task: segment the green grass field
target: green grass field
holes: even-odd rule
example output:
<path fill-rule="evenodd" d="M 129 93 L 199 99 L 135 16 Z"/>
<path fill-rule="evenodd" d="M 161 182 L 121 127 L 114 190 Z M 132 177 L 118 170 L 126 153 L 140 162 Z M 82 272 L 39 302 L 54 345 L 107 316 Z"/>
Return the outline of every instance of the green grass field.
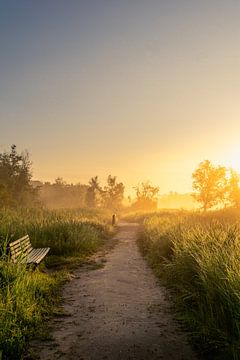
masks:
<path fill-rule="evenodd" d="M 165 284 L 173 290 L 173 297 L 176 301 L 179 317 L 191 331 L 195 341 L 200 347 L 202 352 L 210 353 L 218 359 L 240 359 L 240 213 L 229 210 L 202 215 L 191 213 L 168 213 L 162 212 L 144 216 L 143 225 L 143 230 L 139 245 L 156 274 L 160 277 Z M 139 215 L 135 215 L 136 221 L 143 218 Z"/>
<path fill-rule="evenodd" d="M 47 246 L 51 248 L 50 252 L 46 259 L 47 266 L 51 266 L 56 263 L 65 265 L 69 259 L 82 260 L 97 250 L 111 234 L 112 230 L 109 224 L 111 217 L 107 211 L 73 210 L 52 211 L 36 209 L 28 210 L 0 210 L 0 245 L 1 249 L 0 264 L 0 359 L 21 359 L 27 343 L 36 332 L 44 331 L 43 320 L 53 312 L 58 301 L 60 285 L 67 279 L 66 271 L 61 270 L 48 272 L 44 264 L 40 264 L 40 269 L 33 271 L 20 264 L 12 264 L 9 260 L 6 249 L 8 243 L 28 233 L 34 247 L 43 247 Z"/>

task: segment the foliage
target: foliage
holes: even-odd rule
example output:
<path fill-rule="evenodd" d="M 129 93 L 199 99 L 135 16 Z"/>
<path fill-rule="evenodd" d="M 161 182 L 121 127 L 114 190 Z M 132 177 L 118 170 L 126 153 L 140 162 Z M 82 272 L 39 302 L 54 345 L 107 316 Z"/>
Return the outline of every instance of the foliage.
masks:
<path fill-rule="evenodd" d="M 80 208 L 85 206 L 85 199 L 88 187 L 87 185 L 79 184 L 81 183 L 75 184 L 68 184 L 61 178 L 57 178 L 53 184 L 48 182 L 42 183 L 38 181 L 32 182 L 33 186 L 37 187 L 39 189 L 38 194 L 39 192 L 39 199 L 43 205 L 50 209 L 59 209 L 66 208 L 70 209 L 75 208 Z"/>
<path fill-rule="evenodd" d="M 144 182 L 134 188 L 136 193 L 136 201 L 132 204 L 131 209 L 137 211 L 142 210 L 149 211 L 153 211 L 157 209 L 159 187 L 150 185 L 150 182 Z"/>
<path fill-rule="evenodd" d="M 218 167 L 213 166 L 209 160 L 206 160 L 200 163 L 198 167 L 192 175 L 193 179 L 193 190 L 195 191 L 194 196 L 197 201 L 201 204 L 203 210 L 206 211 L 214 206 L 216 206 L 219 202 L 224 201 L 224 197 L 226 192 L 227 184 L 226 173 L 226 169 L 222 166 L 216 166 Z"/>
<path fill-rule="evenodd" d="M 156 214 L 146 218 L 144 224 L 144 232 L 139 245 L 155 271 L 167 285 L 173 289 L 180 314 L 179 316 L 192 331 L 192 335 L 201 346 L 201 350 L 212 351 L 212 356 L 221 357 L 227 359 L 240 359 L 240 316 L 239 312 L 240 302 L 240 213 L 227 210 L 204 215 L 183 213 L 171 214 Z"/>
<path fill-rule="evenodd" d="M 89 182 L 89 184 L 86 195 L 86 206 L 90 208 L 95 208 L 99 206 L 100 202 L 100 198 L 102 190 L 99 182 L 98 176 L 94 176 L 96 177 L 91 178 Z"/>
<path fill-rule="evenodd" d="M 0 154 L 0 206 L 26 206 L 33 205 L 36 199 L 36 192 L 32 187 L 30 182 L 31 178 L 31 164 L 29 158 L 29 156 L 27 152 L 20 154 L 17 153 L 16 146 L 12 144 L 10 152 L 4 152 Z"/>
<path fill-rule="evenodd" d="M 102 192 L 102 199 L 103 207 L 106 208 L 111 209 L 114 211 L 118 210 L 121 208 L 123 199 L 124 197 L 124 186 L 122 182 L 117 183 L 117 178 L 118 177 L 109 175 L 107 179 L 107 184 L 104 188 Z"/>
<path fill-rule="evenodd" d="M 102 207 L 114 211 L 118 210 L 122 207 L 122 203 L 124 196 L 124 186 L 122 182 L 117 182 L 116 176 L 109 175 L 107 179 L 107 183 L 103 188 L 100 184 L 98 176 L 92 177 L 87 185 L 78 183 L 79 184 L 68 184 L 61 178 L 57 178 L 53 184 L 48 182 L 42 183 L 39 181 L 33 181 L 32 185 L 38 189 L 40 200 L 43 205 L 50 209 L 75 209 L 81 207 L 81 208 L 85 207 L 91 209 L 101 208 Z"/>

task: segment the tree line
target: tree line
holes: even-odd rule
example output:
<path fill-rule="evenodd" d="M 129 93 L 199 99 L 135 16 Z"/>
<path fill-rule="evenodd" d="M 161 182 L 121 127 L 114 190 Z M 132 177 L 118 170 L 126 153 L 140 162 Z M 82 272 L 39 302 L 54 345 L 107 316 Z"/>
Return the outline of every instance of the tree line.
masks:
<path fill-rule="evenodd" d="M 32 164 L 27 151 L 18 154 L 16 145 L 12 145 L 9 152 L 0 153 L 0 207 L 25 207 L 46 206 L 52 208 L 75 208 L 79 207 L 96 208 L 106 208 L 116 211 L 120 210 L 123 206 L 125 186 L 123 182 L 119 182 L 116 176 L 108 175 L 105 185 L 101 185 L 100 181 L 98 176 L 92 177 L 87 184 L 68 184 L 61 178 L 57 178 L 54 183 L 36 181 L 32 181 Z M 192 174 L 193 182 L 193 197 L 200 204 L 200 208 L 205 212 L 211 209 L 225 207 L 231 207 L 240 208 L 240 177 L 238 173 L 232 169 L 229 169 L 223 166 L 214 166 L 208 159 L 199 164 L 197 168 Z M 128 197 L 128 207 L 133 211 L 147 210 L 148 211 L 154 211 L 158 208 L 159 194 L 159 187 L 151 185 L 150 182 L 143 182 L 134 188 L 135 194 L 133 198 Z"/>
<path fill-rule="evenodd" d="M 32 181 L 32 165 L 27 151 L 18 153 L 15 145 L 12 145 L 9 152 L 6 151 L 0 154 L 0 207 L 25 207 L 46 206 L 50 208 L 79 208 L 83 207 L 92 208 L 107 208 L 116 211 L 120 210 L 123 206 L 124 195 L 125 187 L 123 183 L 118 181 L 117 176 L 108 175 L 105 185 L 101 185 L 98 176 L 92 177 L 87 184 L 68 184 L 61 178 L 57 178 L 54 183 L 37 181 Z M 130 207 L 134 210 L 139 210 L 143 209 L 150 210 L 157 210 L 157 205 L 159 188 L 153 186 L 148 182 L 144 182 L 134 188 L 136 194 L 133 200 L 129 199 L 131 202 Z"/>

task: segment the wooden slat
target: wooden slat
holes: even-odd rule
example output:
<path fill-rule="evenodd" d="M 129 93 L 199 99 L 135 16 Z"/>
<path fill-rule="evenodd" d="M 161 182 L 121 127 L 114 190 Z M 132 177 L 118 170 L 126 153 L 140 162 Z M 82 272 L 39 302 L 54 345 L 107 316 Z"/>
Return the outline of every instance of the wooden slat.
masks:
<path fill-rule="evenodd" d="M 13 253 L 17 255 L 20 253 L 21 253 L 21 248 L 17 248 L 19 249 L 10 249 L 11 253 Z"/>
<path fill-rule="evenodd" d="M 33 250 L 28 256 L 27 263 L 38 263 L 46 256 L 50 249 L 51 248 L 39 248 L 37 249 L 33 249 Z"/>
<path fill-rule="evenodd" d="M 11 256 L 15 259 L 27 250 L 27 246 L 31 246 L 29 238 L 29 236 L 27 235 L 23 237 L 14 241 L 9 244 Z"/>
<path fill-rule="evenodd" d="M 20 245 L 22 249 L 30 244 L 31 244 L 29 240 L 25 241 L 27 240 L 23 241 Z"/>
<path fill-rule="evenodd" d="M 40 248 L 36 248 L 38 249 L 33 249 L 28 256 L 28 261 L 33 262 L 38 258 L 42 251 L 42 249 Z"/>
<path fill-rule="evenodd" d="M 16 258 L 18 256 L 22 253 L 22 250 L 20 249 L 18 250 L 14 251 L 16 250 L 12 251 L 12 252 Z"/>
<path fill-rule="evenodd" d="M 35 262 L 39 258 L 46 252 L 46 249 L 44 248 L 40 248 L 38 249 L 34 249 L 37 251 L 32 252 L 31 255 L 31 261 Z"/>
<path fill-rule="evenodd" d="M 11 246 L 10 245 L 10 249 L 13 249 L 11 250 L 16 251 L 21 248 L 20 242 L 19 245 Z"/>
<path fill-rule="evenodd" d="M 30 239 L 28 238 L 20 242 L 22 246 L 26 244 L 29 244 L 30 243 Z"/>
<path fill-rule="evenodd" d="M 25 239 L 30 237 L 27 235 L 23 237 L 14 241 L 15 242 L 12 242 L 8 245 L 12 246 L 18 243 L 19 242 L 20 242 Z"/>
<path fill-rule="evenodd" d="M 26 242 L 30 242 L 30 239 L 28 235 L 26 235 L 26 236 L 20 239 L 19 239 L 21 243 L 28 241 Z"/>
<path fill-rule="evenodd" d="M 24 253 L 29 252 L 29 249 L 31 252 L 32 248 L 31 244 L 28 245 L 22 248 L 22 252 Z"/>
<path fill-rule="evenodd" d="M 22 246 L 22 251 L 25 252 L 23 253 L 28 252 L 32 250 L 32 246 L 30 242 L 28 243 L 27 243 Z"/>
<path fill-rule="evenodd" d="M 37 260 L 37 264 L 39 264 L 47 254 L 49 252 L 50 248 L 45 248 L 45 252 L 43 252 L 41 257 Z"/>

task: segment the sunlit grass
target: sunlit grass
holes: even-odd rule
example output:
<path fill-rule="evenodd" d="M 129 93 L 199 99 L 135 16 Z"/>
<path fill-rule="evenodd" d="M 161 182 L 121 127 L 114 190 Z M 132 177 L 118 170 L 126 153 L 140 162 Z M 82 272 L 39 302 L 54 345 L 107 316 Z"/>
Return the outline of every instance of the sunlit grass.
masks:
<path fill-rule="evenodd" d="M 196 341 L 200 342 L 202 349 L 217 351 L 223 354 L 223 359 L 240 359 L 240 217 L 236 212 L 219 212 L 206 215 L 190 214 L 185 213 L 174 216 L 167 214 L 157 214 L 147 217 L 144 222 L 144 231 L 139 245 L 155 271 L 163 280 L 166 284 L 174 290 L 176 300 L 182 319 L 192 331 Z"/>
<path fill-rule="evenodd" d="M 7 254 L 7 243 L 27 234 L 28 234 L 34 247 L 48 246 L 51 250 L 45 262 L 51 266 L 72 264 L 73 260 L 77 264 L 85 257 L 97 250 L 107 237 L 111 234 L 112 230 L 109 224 L 111 218 L 107 211 L 71 210 L 67 211 L 50 211 L 38 209 L 26 210 L 0 210 L 0 244 L 1 248 L 0 263 L 0 359 L 20 359 L 28 341 L 42 327 L 43 321 L 47 315 L 51 314 L 56 304 L 57 294 L 60 285 L 67 277 L 66 272 L 62 271 L 48 273 L 48 270 L 44 273 L 38 269 L 33 271 L 20 264 L 11 263 Z"/>
<path fill-rule="evenodd" d="M 6 237 L 9 242 L 27 234 L 30 236 L 31 243 L 36 247 L 51 247 L 50 255 L 55 255 L 66 256 L 93 252 L 102 240 L 105 234 L 111 230 L 109 225 L 111 218 L 107 211 L 75 210 L 69 210 L 53 211 L 38 209 L 24 209 L 20 210 L 0 210 L 0 245 L 4 245 Z"/>
<path fill-rule="evenodd" d="M 24 266 L 19 264 L 10 264 L 3 260 L 0 260 L 0 274 L 1 278 L 0 301 L 0 347 L 3 359 L 20 359 L 26 343 L 36 332 L 41 330 L 43 318 L 51 312 L 56 302 L 56 298 L 58 286 L 66 279 L 66 274 L 62 273 L 55 274 L 50 276 L 38 270 L 32 272 Z"/>

